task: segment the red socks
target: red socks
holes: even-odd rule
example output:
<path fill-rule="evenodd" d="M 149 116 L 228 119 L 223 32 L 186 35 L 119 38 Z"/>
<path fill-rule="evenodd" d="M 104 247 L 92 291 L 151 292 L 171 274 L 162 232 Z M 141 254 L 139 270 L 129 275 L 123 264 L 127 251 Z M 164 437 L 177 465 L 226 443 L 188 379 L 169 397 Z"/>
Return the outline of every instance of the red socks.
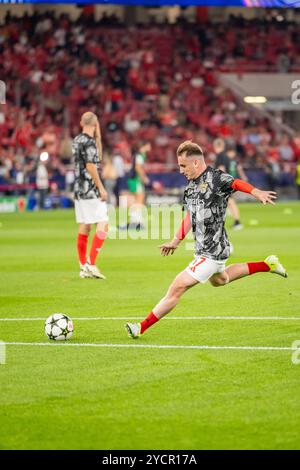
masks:
<path fill-rule="evenodd" d="M 101 231 L 95 234 L 93 238 L 90 253 L 90 263 L 94 266 L 97 255 L 103 244 L 107 235 L 107 232 Z M 88 235 L 79 233 L 77 239 L 77 245 L 78 257 L 81 265 L 84 265 L 87 261 L 87 253 Z"/>
<path fill-rule="evenodd" d="M 86 262 L 87 261 L 86 256 L 88 239 L 88 235 L 82 234 L 78 234 L 77 241 L 77 245 L 78 257 L 81 265 L 84 265 Z"/>
<path fill-rule="evenodd" d="M 90 253 L 90 264 L 93 265 L 95 264 L 95 261 L 99 251 L 101 248 L 104 242 L 108 232 L 100 231 L 96 233 L 93 238 Z"/>
<path fill-rule="evenodd" d="M 156 317 L 152 311 L 151 312 L 148 316 L 147 316 L 145 320 L 141 322 L 141 335 L 145 331 L 151 326 L 157 322 L 160 319 Z"/>
<path fill-rule="evenodd" d="M 259 272 L 265 272 L 270 271 L 270 267 L 263 261 L 259 262 L 251 262 L 247 263 L 249 271 L 249 275 Z"/>

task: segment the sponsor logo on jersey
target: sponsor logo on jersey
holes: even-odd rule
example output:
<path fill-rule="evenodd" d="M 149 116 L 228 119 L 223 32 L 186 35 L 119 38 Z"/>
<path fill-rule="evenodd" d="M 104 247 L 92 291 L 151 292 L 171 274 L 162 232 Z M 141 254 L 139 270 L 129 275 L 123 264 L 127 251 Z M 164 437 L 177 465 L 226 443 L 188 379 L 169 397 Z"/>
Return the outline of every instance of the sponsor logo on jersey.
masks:
<path fill-rule="evenodd" d="M 198 187 L 201 193 L 205 193 L 206 190 L 208 186 L 208 183 L 203 182 L 201 183 L 200 183 Z"/>

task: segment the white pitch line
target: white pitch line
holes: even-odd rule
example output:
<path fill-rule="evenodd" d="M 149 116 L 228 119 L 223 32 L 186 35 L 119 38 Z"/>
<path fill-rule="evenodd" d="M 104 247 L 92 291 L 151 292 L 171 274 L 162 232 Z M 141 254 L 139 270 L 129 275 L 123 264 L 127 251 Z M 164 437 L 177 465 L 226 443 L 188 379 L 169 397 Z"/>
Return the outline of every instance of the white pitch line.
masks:
<path fill-rule="evenodd" d="M 207 321 L 212 320 L 226 320 L 230 321 L 234 320 L 257 321 L 300 321 L 300 317 L 292 317 L 270 316 L 170 316 L 168 317 L 164 317 L 163 320 L 194 320 L 199 321 L 203 320 Z M 137 320 L 141 320 L 141 317 L 72 317 L 72 320 L 77 321 L 122 321 Z M 45 321 L 45 317 L 36 317 L 34 318 L 0 318 L 0 321 Z"/>
<path fill-rule="evenodd" d="M 5 345 L 26 346 L 48 346 L 52 347 L 56 346 L 67 347 L 87 347 L 110 348 L 130 348 L 153 349 L 176 349 L 199 350 L 249 350 L 280 351 L 295 351 L 297 348 L 287 347 L 265 346 L 220 346 L 198 345 L 166 345 L 132 344 L 117 344 L 95 343 L 37 343 L 27 342 L 1 342 Z"/>

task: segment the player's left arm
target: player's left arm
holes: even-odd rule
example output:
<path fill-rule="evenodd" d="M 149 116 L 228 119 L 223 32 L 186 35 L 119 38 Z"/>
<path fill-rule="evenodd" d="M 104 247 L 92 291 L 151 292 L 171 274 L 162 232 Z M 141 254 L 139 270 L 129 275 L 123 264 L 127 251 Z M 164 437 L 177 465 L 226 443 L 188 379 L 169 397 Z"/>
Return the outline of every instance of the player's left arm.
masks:
<path fill-rule="evenodd" d="M 277 197 L 277 193 L 273 191 L 264 191 L 257 188 L 256 188 L 247 182 L 243 181 L 244 180 L 235 179 L 232 183 L 231 188 L 237 191 L 239 191 L 250 194 L 256 199 L 264 204 L 264 205 L 269 204 L 275 205 L 274 201 Z"/>

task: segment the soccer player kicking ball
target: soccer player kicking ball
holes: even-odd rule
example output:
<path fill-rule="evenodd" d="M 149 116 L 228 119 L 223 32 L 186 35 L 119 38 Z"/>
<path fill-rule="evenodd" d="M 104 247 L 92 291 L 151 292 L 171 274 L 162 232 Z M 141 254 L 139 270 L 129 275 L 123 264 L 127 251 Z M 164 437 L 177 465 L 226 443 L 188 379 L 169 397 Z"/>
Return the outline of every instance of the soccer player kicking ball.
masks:
<path fill-rule="evenodd" d="M 102 150 L 100 126 L 96 115 L 91 112 L 87 112 L 82 115 L 80 123 L 83 132 L 74 138 L 72 148 L 73 155 L 75 159 L 75 183 L 74 187 L 75 199 L 75 211 L 76 221 L 79 225 L 79 230 L 77 240 L 77 248 L 80 265 L 80 278 L 90 278 L 105 279 L 105 277 L 99 270 L 95 263 L 97 255 L 103 244 L 106 238 L 108 230 L 108 214 L 106 201 L 107 199 L 107 193 L 102 183 L 98 173 L 98 167 L 102 158 Z M 87 256 L 87 246 L 92 224 L 96 224 L 96 232 L 93 238 L 91 247 L 88 259 Z"/>
<path fill-rule="evenodd" d="M 272 255 L 267 257 L 264 261 L 234 264 L 226 267 L 226 262 L 230 254 L 230 245 L 224 225 L 227 205 L 229 196 L 235 191 L 241 191 L 250 194 L 256 199 L 264 204 L 274 204 L 273 200 L 276 199 L 276 193 L 271 191 L 262 191 L 239 179 L 235 179 L 230 175 L 212 167 L 206 166 L 202 150 L 197 144 L 187 140 L 177 148 L 177 155 L 180 172 L 185 175 L 189 182 L 185 190 L 183 203 L 187 213 L 173 240 L 160 246 L 163 257 L 173 253 L 192 227 L 195 243 L 196 253 L 194 259 L 185 270 L 178 274 L 170 286 L 166 294 L 141 323 L 126 323 L 126 330 L 133 339 L 138 337 L 175 307 L 184 293 L 194 285 L 208 281 L 215 287 L 223 286 L 238 279 L 259 272 L 272 272 L 287 278 L 286 271 L 276 256 Z"/>

